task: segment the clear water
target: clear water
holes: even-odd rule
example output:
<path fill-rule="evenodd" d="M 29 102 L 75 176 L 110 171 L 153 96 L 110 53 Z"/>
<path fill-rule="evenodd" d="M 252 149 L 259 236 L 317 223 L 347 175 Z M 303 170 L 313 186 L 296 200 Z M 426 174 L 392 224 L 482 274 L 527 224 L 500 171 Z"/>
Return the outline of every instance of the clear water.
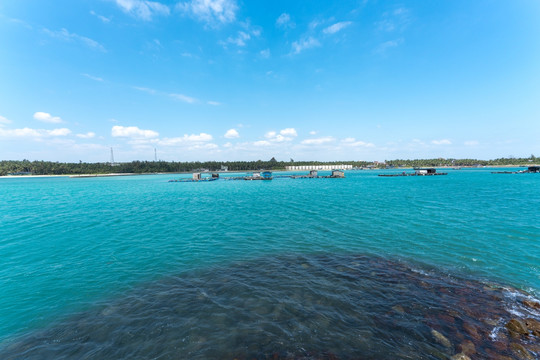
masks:
<path fill-rule="evenodd" d="M 70 343 L 61 356 L 72 357 L 175 357 L 174 348 L 196 358 L 245 356 L 318 357 L 334 354 L 347 358 L 367 353 L 366 358 L 381 356 L 381 344 L 347 342 L 344 335 L 352 329 L 361 329 L 357 339 L 377 338 L 377 331 L 394 325 L 366 320 L 386 315 L 385 309 L 396 305 L 396 293 L 374 296 L 389 284 L 375 281 L 382 273 L 370 273 L 369 266 L 391 268 L 405 263 L 403 272 L 391 275 L 401 282 L 414 270 L 437 269 L 441 287 L 455 288 L 456 278 L 474 282 L 479 290 L 486 281 L 521 289 L 538 298 L 540 290 L 540 174 L 492 175 L 488 169 L 449 170 L 448 176 L 380 178 L 377 171 L 346 172 L 346 179 L 276 179 L 272 181 L 219 181 L 203 183 L 169 183 L 170 175 L 72 179 L 58 178 L 0 179 L 0 349 L 23 337 L 27 349 L 54 351 L 41 344 Z M 353 293 L 333 300 L 331 294 L 346 288 L 333 268 L 358 268 L 365 282 L 348 284 L 359 293 L 369 287 L 370 306 L 352 301 Z M 413 317 L 401 329 L 410 329 L 410 352 L 435 354 L 429 332 L 410 325 L 421 322 Z M 147 348 L 138 336 L 113 344 L 114 352 L 106 352 L 107 344 L 91 337 L 106 322 L 110 334 L 142 332 L 153 346 Z M 284 324 L 275 311 L 293 312 L 304 302 L 311 320 L 304 322 L 301 310 L 295 324 Z M 92 339 L 93 348 L 72 334 L 55 342 L 51 340 L 67 327 Z M 191 298 L 200 307 L 188 307 L 196 320 L 180 311 L 168 313 L 173 303 L 191 304 Z M 333 324 L 340 319 L 348 326 L 319 329 L 321 343 L 310 343 L 320 323 Z M 249 309 L 260 309 L 261 314 L 252 318 L 243 315 L 235 298 Z M 312 292 L 311 299 L 286 295 L 291 288 Z M 410 301 L 419 297 L 420 286 L 408 292 Z M 218 291 L 217 280 L 236 284 Z M 237 339 L 263 344 L 253 349 Z M 278 311 L 268 304 L 278 304 L 284 298 L 284 309 Z M 206 300 L 224 305 L 219 309 L 205 305 Z M 178 330 L 163 331 L 168 323 L 175 323 Z M 384 354 L 397 347 L 389 339 Z M 356 320 L 348 313 L 347 304 L 355 308 Z M 267 340 L 254 336 L 265 328 Z M 325 274 L 320 258 L 331 264 Z M 452 304 L 458 309 L 459 295 Z M 186 329 L 198 333 L 190 337 Z M 155 295 L 162 291 L 166 300 Z M 390 339 L 404 338 L 396 333 Z M 162 329 L 160 335 L 149 330 Z"/>

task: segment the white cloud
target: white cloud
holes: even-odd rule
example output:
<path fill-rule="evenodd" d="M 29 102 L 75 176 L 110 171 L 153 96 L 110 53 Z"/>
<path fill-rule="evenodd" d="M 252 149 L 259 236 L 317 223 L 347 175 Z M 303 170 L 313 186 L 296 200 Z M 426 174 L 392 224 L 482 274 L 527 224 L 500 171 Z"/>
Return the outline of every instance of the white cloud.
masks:
<path fill-rule="evenodd" d="M 218 145 L 213 143 L 208 143 L 204 144 L 196 144 L 192 146 L 189 147 L 188 150 L 210 150 L 217 149 L 218 147 Z"/>
<path fill-rule="evenodd" d="M 103 23 L 108 23 L 112 20 L 111 19 L 106 17 L 99 14 L 98 14 L 92 10 L 91 12 L 90 10 L 90 14 L 95 16 L 100 19 Z"/>
<path fill-rule="evenodd" d="M 479 145 L 479 142 L 474 140 L 470 141 L 466 141 L 465 140 L 464 145 L 469 146 L 475 146 Z"/>
<path fill-rule="evenodd" d="M 229 139 L 238 138 L 239 138 L 239 134 L 237 130 L 233 129 L 229 129 L 225 134 L 224 137 Z"/>
<path fill-rule="evenodd" d="M 46 129 L 47 134 L 51 136 L 66 136 L 70 134 L 71 132 L 72 131 L 66 128 L 59 128 L 61 129 L 47 130 Z"/>
<path fill-rule="evenodd" d="M 284 136 L 291 136 L 295 137 L 297 136 L 297 132 L 296 131 L 294 128 L 287 128 L 280 131 L 280 134 Z"/>
<path fill-rule="evenodd" d="M 270 56 L 270 49 L 266 49 L 261 51 L 260 52 L 261 57 L 265 58 L 269 58 Z"/>
<path fill-rule="evenodd" d="M 167 138 L 161 139 L 159 142 L 160 145 L 167 146 L 171 146 L 192 145 L 198 143 L 203 143 L 208 142 L 213 140 L 212 135 L 204 133 L 194 134 L 189 135 L 185 134 L 183 137 Z"/>
<path fill-rule="evenodd" d="M 11 122 L 12 121 L 2 116 L 0 116 L 0 126 L 2 126 L 4 124 L 10 124 Z"/>
<path fill-rule="evenodd" d="M 85 134 L 78 134 L 76 135 L 77 137 L 85 139 L 94 138 L 96 134 L 93 132 L 89 132 Z"/>
<path fill-rule="evenodd" d="M 403 43 L 403 39 L 401 38 L 399 39 L 387 41 L 382 43 L 377 47 L 376 52 L 383 53 L 387 50 L 398 46 Z"/>
<path fill-rule="evenodd" d="M 169 94 L 169 96 L 181 101 L 192 104 L 193 103 L 197 102 L 197 99 L 181 94 Z"/>
<path fill-rule="evenodd" d="M 396 31 L 403 32 L 411 22 L 411 17 L 408 9 L 404 8 L 398 8 L 392 11 L 384 13 L 381 20 L 375 23 L 376 27 L 378 31 L 387 32 L 392 32 Z"/>
<path fill-rule="evenodd" d="M 64 41 L 81 43 L 91 48 L 92 49 L 101 51 L 106 53 L 106 50 L 101 44 L 94 40 L 74 33 L 70 33 L 67 29 L 63 28 L 58 31 L 53 31 L 45 28 L 43 31 L 51 37 L 60 39 Z"/>
<path fill-rule="evenodd" d="M 145 92 L 151 94 L 155 94 L 157 91 L 153 89 L 144 87 L 133 86 L 133 88 L 139 91 Z"/>
<path fill-rule="evenodd" d="M 246 41 L 250 39 L 251 35 L 245 32 L 241 31 L 239 31 L 237 36 L 235 37 L 228 37 L 226 41 L 224 41 L 220 42 L 220 44 L 225 46 L 228 44 L 233 44 L 237 46 L 242 47 L 246 45 Z"/>
<path fill-rule="evenodd" d="M 259 147 L 264 146 L 268 146 L 272 144 L 270 142 L 265 140 L 260 140 L 262 141 L 257 141 L 253 143 L 253 145 Z"/>
<path fill-rule="evenodd" d="M 95 81 L 102 82 L 105 80 L 102 78 L 90 75 L 91 74 L 82 73 L 81 75 Z"/>
<path fill-rule="evenodd" d="M 443 139 L 439 140 L 432 140 L 431 143 L 435 145 L 450 145 L 453 143 L 450 140 L 446 139 Z"/>
<path fill-rule="evenodd" d="M 26 128 L 27 127 L 20 129 L 6 129 L 0 128 L 0 137 L 9 138 L 14 138 L 27 137 L 34 138 L 49 137 L 66 136 L 70 134 L 71 130 L 64 128 L 55 129 L 51 130 L 38 129 Z"/>
<path fill-rule="evenodd" d="M 276 20 L 276 26 L 284 28 L 293 28 L 295 27 L 295 23 L 291 21 L 290 15 L 286 13 L 282 13 Z"/>
<path fill-rule="evenodd" d="M 333 142 L 336 140 L 332 137 L 320 137 L 322 138 L 307 139 L 302 141 L 301 144 L 306 145 L 321 145 L 327 143 Z"/>
<path fill-rule="evenodd" d="M 151 20 L 153 16 L 157 15 L 161 15 L 165 16 L 170 14 L 170 10 L 169 7 L 161 3 L 153 1 L 141 0 L 116 0 L 117 5 L 120 6 L 123 11 L 139 18 L 143 20 L 147 21 Z"/>
<path fill-rule="evenodd" d="M 51 114 L 43 112 L 36 112 L 35 114 L 34 112 L 33 118 L 39 121 L 47 123 L 62 123 L 62 119 L 59 117 L 55 116 L 51 116 Z"/>
<path fill-rule="evenodd" d="M 216 101 L 207 101 L 207 103 L 208 105 L 217 106 L 221 105 L 221 103 Z"/>
<path fill-rule="evenodd" d="M 292 139 L 297 136 L 297 131 L 293 128 L 285 128 L 287 129 L 283 129 L 278 133 L 275 131 L 271 131 L 267 132 L 264 136 L 269 140 L 266 142 L 270 142 L 277 143 L 290 141 L 294 140 Z"/>
<path fill-rule="evenodd" d="M 318 133 L 315 131 L 310 131 L 309 134 L 311 135 L 315 135 Z"/>
<path fill-rule="evenodd" d="M 316 39 L 312 37 L 308 37 L 308 38 L 293 42 L 292 47 L 292 53 L 294 54 L 298 54 L 304 50 L 320 46 L 320 42 Z"/>
<path fill-rule="evenodd" d="M 149 139 L 158 137 L 159 133 L 155 131 L 151 130 L 144 130 L 139 128 L 135 126 L 126 127 L 122 126 L 113 126 L 111 130 L 111 135 L 114 137 L 127 137 L 137 139 Z"/>
<path fill-rule="evenodd" d="M 347 27 L 351 25 L 353 23 L 350 21 L 342 21 L 344 22 L 339 22 L 332 25 L 328 27 L 323 30 L 323 33 L 328 34 L 334 34 Z"/>
<path fill-rule="evenodd" d="M 342 140 L 343 145 L 350 147 L 372 147 L 376 146 L 372 143 L 370 143 L 362 141 L 357 141 L 355 138 L 349 137 Z"/>
<path fill-rule="evenodd" d="M 234 21 L 236 17 L 236 12 L 238 8 L 236 1 L 232 0 L 192 0 L 188 2 L 179 2 L 176 8 L 193 16 L 199 20 L 210 24 L 229 23 Z"/>

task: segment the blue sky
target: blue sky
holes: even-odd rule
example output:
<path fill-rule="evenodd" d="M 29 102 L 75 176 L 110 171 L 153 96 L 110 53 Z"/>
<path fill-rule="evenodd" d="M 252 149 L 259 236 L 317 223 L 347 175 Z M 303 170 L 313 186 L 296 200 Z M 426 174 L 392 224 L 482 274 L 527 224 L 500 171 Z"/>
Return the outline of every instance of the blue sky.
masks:
<path fill-rule="evenodd" d="M 483 158 L 540 155 L 540 0 L 341 1 L 152 0 L 14 0 L 0 2 L 0 159 L 17 159 L 96 162 L 109 160 L 111 146 L 117 161 L 153 160 L 155 148 L 159 159 L 170 161 L 267 159 L 290 160 L 373 160 L 444 157 Z"/>

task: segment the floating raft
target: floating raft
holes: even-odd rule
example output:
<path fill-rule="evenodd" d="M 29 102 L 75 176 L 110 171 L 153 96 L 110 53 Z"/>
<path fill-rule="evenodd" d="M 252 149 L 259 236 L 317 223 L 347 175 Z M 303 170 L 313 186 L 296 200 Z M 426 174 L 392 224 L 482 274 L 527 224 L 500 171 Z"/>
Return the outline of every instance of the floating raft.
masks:
<path fill-rule="evenodd" d="M 199 179 L 174 179 L 167 181 L 170 182 L 206 182 L 215 181 L 219 179 L 217 178 L 203 178 Z"/>
<path fill-rule="evenodd" d="M 404 172 L 399 174 L 380 174 L 377 176 L 386 177 L 391 177 L 412 176 L 431 176 L 446 175 L 449 173 L 437 173 L 435 168 L 414 168 L 415 172 L 413 173 L 408 173 Z"/>
<path fill-rule="evenodd" d="M 332 170 L 331 175 L 325 176 L 319 176 L 316 170 L 312 170 L 308 175 L 278 175 L 274 177 L 270 171 L 259 172 L 255 172 L 247 176 L 225 177 L 221 178 L 224 180 L 245 180 L 249 181 L 256 180 L 263 180 L 268 181 L 277 178 L 303 179 L 324 178 L 345 178 L 344 171 L 340 170 Z M 193 178 L 185 179 L 169 180 L 169 182 L 199 182 L 214 181 L 219 179 L 219 174 L 212 174 L 212 177 L 202 178 L 200 173 L 194 173 Z"/>
<path fill-rule="evenodd" d="M 513 171 L 506 171 L 490 172 L 493 174 L 514 174 L 533 173 L 540 173 L 540 166 L 529 166 L 527 170 Z"/>

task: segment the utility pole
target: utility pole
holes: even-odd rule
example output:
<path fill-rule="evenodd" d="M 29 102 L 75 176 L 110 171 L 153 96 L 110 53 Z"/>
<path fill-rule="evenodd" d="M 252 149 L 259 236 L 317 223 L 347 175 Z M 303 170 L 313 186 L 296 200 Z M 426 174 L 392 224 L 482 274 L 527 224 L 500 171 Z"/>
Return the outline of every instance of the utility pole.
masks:
<path fill-rule="evenodd" d="M 110 149 L 110 162 L 111 166 L 115 164 L 113 150 L 112 146 Z"/>

